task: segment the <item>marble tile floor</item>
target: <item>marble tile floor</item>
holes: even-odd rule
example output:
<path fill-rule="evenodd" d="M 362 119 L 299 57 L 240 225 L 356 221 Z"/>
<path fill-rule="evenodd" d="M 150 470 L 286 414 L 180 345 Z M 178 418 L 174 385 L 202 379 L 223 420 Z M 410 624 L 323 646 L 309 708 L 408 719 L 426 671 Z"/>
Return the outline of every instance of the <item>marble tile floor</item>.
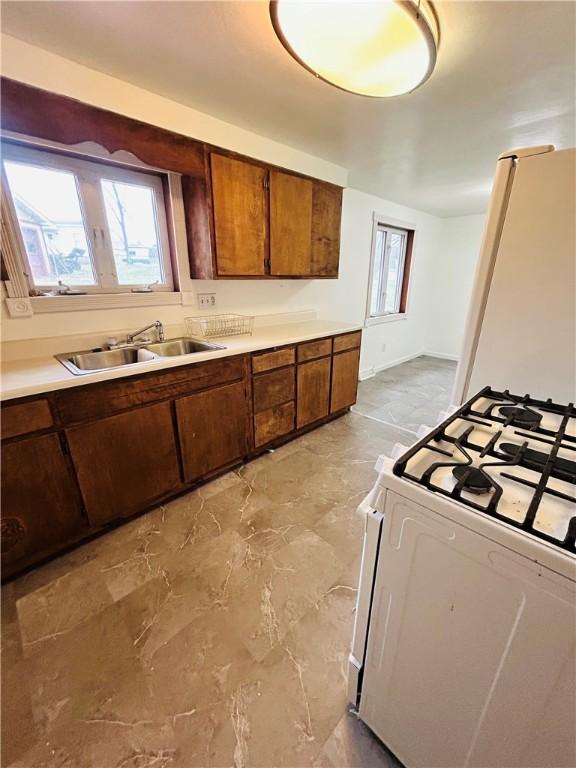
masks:
<path fill-rule="evenodd" d="M 428 356 L 421 356 L 410 361 L 383 371 L 359 384 L 358 401 L 352 410 L 400 429 L 407 430 L 412 433 L 417 432 L 421 424 L 435 425 L 438 421 L 438 416 L 449 405 L 456 368 L 456 362 Z"/>
<path fill-rule="evenodd" d="M 374 481 L 374 460 L 406 434 L 353 412 L 331 423 L 97 539 L 4 586 L 2 594 L 2 767 L 10 768 L 190 768 L 221 766 L 247 767 L 397 768 L 398 763 L 348 709 L 345 688 L 364 523 L 354 510 Z"/>

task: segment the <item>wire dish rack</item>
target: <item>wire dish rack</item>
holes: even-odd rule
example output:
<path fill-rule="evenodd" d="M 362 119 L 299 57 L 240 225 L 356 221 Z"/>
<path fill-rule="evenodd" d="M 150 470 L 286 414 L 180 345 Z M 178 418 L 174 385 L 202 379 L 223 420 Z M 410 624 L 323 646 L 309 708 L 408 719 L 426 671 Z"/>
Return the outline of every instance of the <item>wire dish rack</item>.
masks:
<path fill-rule="evenodd" d="M 199 336 L 205 338 L 245 335 L 252 335 L 253 331 L 254 316 L 250 316 L 235 314 L 222 314 L 218 315 L 185 318 L 185 324 L 187 335 L 196 337 Z"/>

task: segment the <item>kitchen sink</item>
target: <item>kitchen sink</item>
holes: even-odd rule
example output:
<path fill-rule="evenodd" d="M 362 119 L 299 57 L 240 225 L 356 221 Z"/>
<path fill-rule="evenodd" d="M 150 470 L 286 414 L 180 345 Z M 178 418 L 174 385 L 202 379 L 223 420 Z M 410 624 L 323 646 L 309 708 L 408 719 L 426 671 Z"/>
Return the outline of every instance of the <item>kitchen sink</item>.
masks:
<path fill-rule="evenodd" d="M 72 373 L 79 374 L 87 373 L 119 367 L 136 363 L 138 362 L 138 348 L 131 347 L 117 349 L 97 351 L 85 351 L 60 355 L 55 357 L 68 368 Z"/>
<path fill-rule="evenodd" d="M 56 355 L 56 359 L 75 375 L 81 375 L 144 363 L 156 358 L 190 355 L 196 353 L 226 348 L 222 346 L 184 337 L 159 342 L 107 350 L 96 349 Z"/>
<path fill-rule="evenodd" d="M 146 349 L 161 357 L 168 357 L 191 354 L 201 352 L 225 348 L 223 346 L 197 340 L 190 338 L 183 337 L 181 338 L 169 339 L 163 342 L 152 343 L 146 345 Z"/>

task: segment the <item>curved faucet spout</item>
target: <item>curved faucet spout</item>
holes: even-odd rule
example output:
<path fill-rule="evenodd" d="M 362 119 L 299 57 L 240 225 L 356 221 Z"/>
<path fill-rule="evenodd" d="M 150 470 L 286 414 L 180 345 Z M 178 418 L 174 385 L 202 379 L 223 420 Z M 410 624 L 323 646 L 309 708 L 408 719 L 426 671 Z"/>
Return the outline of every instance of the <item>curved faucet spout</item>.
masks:
<path fill-rule="evenodd" d="M 148 330 L 155 328 L 157 334 L 157 338 L 159 342 L 163 342 L 165 338 L 163 325 L 161 321 L 157 320 L 151 323 L 140 329 L 131 334 L 127 335 L 127 344 L 133 344 L 135 338 L 143 333 Z"/>

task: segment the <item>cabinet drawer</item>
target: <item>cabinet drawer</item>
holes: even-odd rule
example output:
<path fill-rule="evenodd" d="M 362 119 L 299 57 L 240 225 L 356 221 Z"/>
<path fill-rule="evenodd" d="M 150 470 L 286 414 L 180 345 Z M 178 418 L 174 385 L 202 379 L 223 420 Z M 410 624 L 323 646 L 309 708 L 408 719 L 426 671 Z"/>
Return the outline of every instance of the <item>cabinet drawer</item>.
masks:
<path fill-rule="evenodd" d="M 333 349 L 334 353 L 341 352 L 360 347 L 361 337 L 361 331 L 350 333 L 334 337 L 334 344 Z"/>
<path fill-rule="evenodd" d="M 299 363 L 318 358 L 330 355 L 332 350 L 332 340 L 327 338 L 298 345 L 297 352 L 297 358 Z"/>
<path fill-rule="evenodd" d="M 275 351 L 252 356 L 252 370 L 254 374 L 289 365 L 294 364 L 295 360 L 295 351 L 294 347 L 287 347 Z"/>
<path fill-rule="evenodd" d="M 289 433 L 294 430 L 295 409 L 294 402 L 290 402 L 262 412 L 255 415 L 254 419 L 255 433 L 255 445 L 258 447 Z"/>
<path fill-rule="evenodd" d="M 1 433 L 2 439 L 13 437 L 49 428 L 53 425 L 53 420 L 47 400 L 43 399 L 12 405 L 3 405 L 1 413 Z"/>
<path fill-rule="evenodd" d="M 253 382 L 254 406 L 254 412 L 258 413 L 295 399 L 295 371 L 294 367 L 288 367 L 269 372 L 255 378 Z"/>
<path fill-rule="evenodd" d="M 149 374 L 136 378 L 129 378 L 61 391 L 56 396 L 56 404 L 61 419 L 67 424 L 107 416 L 136 406 L 176 397 L 244 378 L 244 356 L 238 356 L 192 365 L 179 367 L 166 372 Z"/>

